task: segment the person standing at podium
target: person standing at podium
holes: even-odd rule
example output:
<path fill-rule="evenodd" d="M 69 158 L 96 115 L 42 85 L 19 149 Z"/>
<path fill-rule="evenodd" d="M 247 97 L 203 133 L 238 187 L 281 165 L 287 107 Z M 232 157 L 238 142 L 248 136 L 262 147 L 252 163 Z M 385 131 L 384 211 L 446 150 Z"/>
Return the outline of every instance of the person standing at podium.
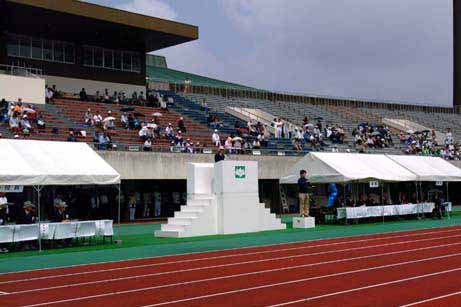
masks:
<path fill-rule="evenodd" d="M 217 163 L 217 162 L 225 160 L 225 158 L 224 147 L 220 146 L 219 149 L 218 153 L 215 154 L 215 163 Z"/>
<path fill-rule="evenodd" d="M 301 170 L 300 173 L 300 177 L 298 180 L 298 192 L 300 208 L 300 212 L 303 218 L 304 217 L 309 217 L 310 202 L 310 198 L 308 193 L 308 189 L 312 186 L 309 182 L 306 177 L 307 175 L 307 171 L 305 170 Z"/>

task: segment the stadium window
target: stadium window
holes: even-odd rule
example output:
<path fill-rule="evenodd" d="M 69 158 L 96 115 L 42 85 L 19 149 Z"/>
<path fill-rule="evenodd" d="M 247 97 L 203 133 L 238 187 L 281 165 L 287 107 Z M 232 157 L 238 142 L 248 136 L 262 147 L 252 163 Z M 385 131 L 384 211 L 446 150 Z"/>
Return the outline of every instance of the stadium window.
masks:
<path fill-rule="evenodd" d="M 123 52 L 123 70 L 127 71 L 131 71 L 132 69 L 132 54 L 128 52 Z"/>
<path fill-rule="evenodd" d="M 53 46 L 52 41 L 48 40 L 44 40 L 43 43 L 43 59 L 45 60 L 52 61 L 53 59 Z"/>
<path fill-rule="evenodd" d="M 93 48 L 91 47 L 86 47 L 85 45 L 84 50 L 83 65 L 86 66 L 94 66 L 93 55 Z"/>
<path fill-rule="evenodd" d="M 114 51 L 114 69 L 119 70 L 123 69 L 122 68 L 122 59 L 121 52 L 119 51 Z"/>
<path fill-rule="evenodd" d="M 132 57 L 132 71 L 136 72 L 140 72 L 141 70 L 141 60 L 139 55 L 137 54 L 133 54 Z"/>
<path fill-rule="evenodd" d="M 95 48 L 93 51 L 94 57 L 94 66 L 97 67 L 103 67 L 103 49 L 99 48 Z"/>
<path fill-rule="evenodd" d="M 54 61 L 59 62 L 64 62 L 64 47 L 62 43 L 60 42 L 54 42 L 53 44 L 54 58 L 53 56 Z"/>
<path fill-rule="evenodd" d="M 8 56 L 12 56 L 15 57 L 19 56 L 19 40 L 17 36 L 14 36 L 12 35 L 8 37 L 7 48 L 7 50 Z"/>
<path fill-rule="evenodd" d="M 30 58 L 31 56 L 31 39 L 27 37 L 20 37 L 19 40 L 19 56 L 21 57 Z"/>
<path fill-rule="evenodd" d="M 42 40 L 40 39 L 34 39 L 36 38 L 32 39 L 32 58 L 35 59 L 41 60 L 42 58 Z"/>
<path fill-rule="evenodd" d="M 73 63 L 75 62 L 75 58 L 74 45 L 72 44 L 67 43 L 65 44 L 64 45 L 64 62 L 69 63 Z"/>
<path fill-rule="evenodd" d="M 111 50 L 104 50 L 104 68 L 108 68 L 110 69 L 114 68 L 113 57 L 113 51 Z"/>

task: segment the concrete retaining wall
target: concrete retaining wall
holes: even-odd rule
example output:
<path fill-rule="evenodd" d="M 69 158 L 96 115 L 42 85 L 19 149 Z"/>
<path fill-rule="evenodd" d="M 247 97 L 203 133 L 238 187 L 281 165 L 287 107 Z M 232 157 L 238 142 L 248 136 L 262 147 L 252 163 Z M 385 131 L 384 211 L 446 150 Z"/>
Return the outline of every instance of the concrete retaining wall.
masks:
<path fill-rule="evenodd" d="M 210 154 L 188 154 L 166 153 L 138 152 L 121 152 L 100 151 L 99 154 L 115 169 L 121 174 L 123 180 L 172 179 L 186 179 L 187 175 L 187 171 L 186 166 L 188 162 L 198 162 L 205 163 L 214 162 L 214 155 Z M 289 170 L 301 157 L 256 156 L 241 155 L 228 157 L 233 160 L 255 160 L 259 162 L 259 179 L 278 179 L 289 171 Z"/>

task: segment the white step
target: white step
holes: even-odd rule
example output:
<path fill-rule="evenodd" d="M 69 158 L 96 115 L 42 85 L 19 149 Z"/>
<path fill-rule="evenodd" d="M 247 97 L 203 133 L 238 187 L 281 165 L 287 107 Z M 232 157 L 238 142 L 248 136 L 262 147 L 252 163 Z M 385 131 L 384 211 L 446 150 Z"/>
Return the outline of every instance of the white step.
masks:
<path fill-rule="evenodd" d="M 181 206 L 180 211 L 183 212 L 189 212 L 200 213 L 204 211 L 205 206 L 191 206 L 185 205 L 187 206 Z"/>
<path fill-rule="evenodd" d="M 155 232 L 155 236 L 158 237 L 169 237 L 176 238 L 181 237 L 181 235 L 182 231 L 172 231 L 156 230 Z"/>
<path fill-rule="evenodd" d="M 196 219 L 198 217 L 199 213 L 200 212 L 191 212 L 177 211 L 174 213 L 174 217 L 177 218 L 185 218 Z"/>
<path fill-rule="evenodd" d="M 184 226 L 191 225 L 193 219 L 189 218 L 179 218 L 173 217 L 175 218 L 168 218 L 168 224 L 171 225 L 182 225 Z"/>
<path fill-rule="evenodd" d="M 163 224 L 161 226 L 161 230 L 164 231 L 174 231 L 181 232 L 185 230 L 185 226 L 183 225 L 164 224 Z"/>

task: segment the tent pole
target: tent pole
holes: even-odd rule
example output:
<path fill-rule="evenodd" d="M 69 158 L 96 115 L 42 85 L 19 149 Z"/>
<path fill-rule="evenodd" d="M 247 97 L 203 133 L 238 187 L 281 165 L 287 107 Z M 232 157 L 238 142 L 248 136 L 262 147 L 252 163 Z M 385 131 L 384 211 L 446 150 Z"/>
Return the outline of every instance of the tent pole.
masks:
<path fill-rule="evenodd" d="M 385 207 L 383 194 L 384 190 L 384 182 L 380 182 L 381 186 L 381 199 L 382 209 L 383 207 L 382 212 L 382 220 L 383 224 L 385 222 L 384 213 L 384 205 Z"/>
<path fill-rule="evenodd" d="M 446 185 L 446 195 L 447 193 L 446 197 L 446 201 L 449 202 L 449 183 L 447 180 Z"/>
<path fill-rule="evenodd" d="M 120 225 L 121 219 L 121 184 L 119 184 L 117 185 L 118 191 L 118 212 L 117 217 L 118 215 L 117 220 L 118 224 Z"/>
<path fill-rule="evenodd" d="M 40 199 L 42 187 L 38 185 L 39 186 L 34 186 L 35 191 L 36 189 L 37 194 L 37 198 L 38 216 L 38 221 L 39 233 L 38 238 L 39 252 L 43 251 L 42 250 L 41 233 L 41 204 Z"/>

